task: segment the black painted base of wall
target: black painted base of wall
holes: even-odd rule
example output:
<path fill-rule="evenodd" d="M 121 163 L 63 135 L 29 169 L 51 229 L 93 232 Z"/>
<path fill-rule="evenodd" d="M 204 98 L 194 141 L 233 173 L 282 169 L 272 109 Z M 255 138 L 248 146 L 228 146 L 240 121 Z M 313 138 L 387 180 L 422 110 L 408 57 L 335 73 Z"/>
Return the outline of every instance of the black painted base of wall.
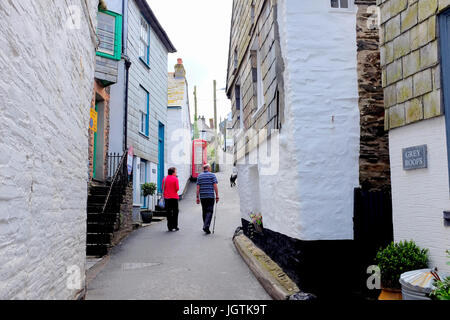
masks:
<path fill-rule="evenodd" d="M 242 218 L 242 227 L 244 234 L 248 237 L 280 266 L 299 287 L 303 292 L 312 293 L 320 299 L 359 299 L 376 298 L 379 292 L 367 291 L 366 281 L 369 275 L 365 273 L 367 268 L 367 261 L 361 261 L 361 247 L 354 240 L 340 240 L 306 241 L 298 240 L 268 229 L 263 229 L 262 234 L 254 231 L 253 224 Z"/>

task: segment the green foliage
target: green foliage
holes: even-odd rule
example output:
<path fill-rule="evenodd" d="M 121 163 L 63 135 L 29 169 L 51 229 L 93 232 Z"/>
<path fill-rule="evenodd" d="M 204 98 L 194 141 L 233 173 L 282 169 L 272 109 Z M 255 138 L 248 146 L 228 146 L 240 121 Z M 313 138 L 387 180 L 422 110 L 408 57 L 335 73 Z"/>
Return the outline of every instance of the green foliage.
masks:
<path fill-rule="evenodd" d="M 450 300 L 450 277 L 448 277 L 443 280 L 436 280 L 433 285 L 437 288 L 431 292 L 430 297 L 434 300 Z M 450 259 L 450 250 L 446 250 L 447 258 L 449 258 Z M 446 265 L 450 265 L 450 261 L 446 263 L 448 264 Z"/>
<path fill-rule="evenodd" d="M 448 260 L 449 259 L 450 259 L 450 250 L 446 250 Z M 450 265 L 450 261 L 448 261 L 447 264 L 448 265 Z"/>
<path fill-rule="evenodd" d="M 141 189 L 143 193 L 143 196 L 146 197 L 150 195 L 154 195 L 155 192 L 157 187 L 155 183 L 145 183 L 141 185 Z"/>
<path fill-rule="evenodd" d="M 430 297 L 434 300 L 450 300 L 450 277 L 448 277 L 441 281 L 435 281 L 434 285 L 436 288 L 435 290 L 431 292 Z"/>
<path fill-rule="evenodd" d="M 400 289 L 401 286 L 399 282 L 400 275 L 405 272 L 420 269 L 428 268 L 428 249 L 422 249 L 417 246 L 414 241 L 403 241 L 398 243 L 393 242 L 384 249 L 379 250 L 376 256 L 376 262 L 380 268 L 381 272 L 381 282 L 384 287 L 389 288 Z"/>

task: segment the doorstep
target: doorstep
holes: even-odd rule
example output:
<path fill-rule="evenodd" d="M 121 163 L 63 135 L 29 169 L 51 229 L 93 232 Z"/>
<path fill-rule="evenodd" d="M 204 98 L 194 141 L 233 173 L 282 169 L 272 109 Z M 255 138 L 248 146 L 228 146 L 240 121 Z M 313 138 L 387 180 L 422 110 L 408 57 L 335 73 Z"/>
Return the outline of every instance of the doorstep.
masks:
<path fill-rule="evenodd" d="M 238 251 L 258 280 L 270 296 L 275 300 L 292 300 L 292 297 L 299 294 L 302 294 L 299 288 L 279 266 L 247 237 L 241 231 L 233 237 L 233 241 Z"/>

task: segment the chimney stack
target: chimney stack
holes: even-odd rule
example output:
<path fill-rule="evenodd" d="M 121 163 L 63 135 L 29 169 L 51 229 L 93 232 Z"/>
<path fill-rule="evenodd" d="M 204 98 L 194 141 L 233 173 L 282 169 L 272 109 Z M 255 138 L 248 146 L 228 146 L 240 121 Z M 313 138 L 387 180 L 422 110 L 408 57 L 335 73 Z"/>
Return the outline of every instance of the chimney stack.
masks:
<path fill-rule="evenodd" d="M 184 79 L 186 74 L 186 72 L 184 68 L 182 59 L 180 58 L 177 59 L 177 63 L 174 67 L 175 72 L 174 73 L 174 77 L 178 79 Z"/>

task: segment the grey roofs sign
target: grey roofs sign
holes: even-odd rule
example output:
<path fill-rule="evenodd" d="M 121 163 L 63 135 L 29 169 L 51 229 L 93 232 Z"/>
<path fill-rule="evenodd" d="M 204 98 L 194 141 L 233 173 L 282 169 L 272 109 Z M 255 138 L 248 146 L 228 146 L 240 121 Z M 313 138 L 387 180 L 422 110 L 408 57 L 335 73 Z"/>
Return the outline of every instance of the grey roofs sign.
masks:
<path fill-rule="evenodd" d="M 403 159 L 403 169 L 406 170 L 412 170 L 416 169 L 427 168 L 427 145 L 423 145 L 419 146 L 416 146 L 402 149 Z"/>

